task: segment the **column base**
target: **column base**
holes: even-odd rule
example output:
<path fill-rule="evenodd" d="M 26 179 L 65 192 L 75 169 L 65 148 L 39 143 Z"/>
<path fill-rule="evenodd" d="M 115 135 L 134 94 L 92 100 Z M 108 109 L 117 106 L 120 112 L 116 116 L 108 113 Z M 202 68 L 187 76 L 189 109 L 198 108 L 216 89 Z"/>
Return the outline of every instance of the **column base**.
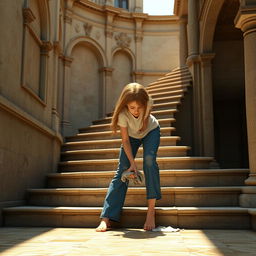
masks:
<path fill-rule="evenodd" d="M 250 173 L 249 178 L 245 180 L 245 185 L 252 186 L 256 186 L 256 174 L 254 174 Z"/>
<path fill-rule="evenodd" d="M 239 198 L 239 202 L 241 207 L 250 208 L 256 208 L 256 186 L 247 186 L 249 187 L 245 187 L 242 189 L 242 193 Z"/>

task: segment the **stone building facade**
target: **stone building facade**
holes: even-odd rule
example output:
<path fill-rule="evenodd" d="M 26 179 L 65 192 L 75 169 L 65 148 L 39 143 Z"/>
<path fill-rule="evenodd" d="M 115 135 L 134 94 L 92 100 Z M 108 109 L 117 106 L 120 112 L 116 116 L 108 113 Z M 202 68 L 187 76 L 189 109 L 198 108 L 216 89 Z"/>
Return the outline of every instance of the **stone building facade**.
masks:
<path fill-rule="evenodd" d="M 192 125 L 194 154 L 205 156 L 214 156 L 220 168 L 249 167 L 250 171 L 249 177 L 244 183 L 248 186 L 243 189 L 243 193 L 240 197 L 240 205 L 244 207 L 256 207 L 256 170 L 255 157 L 256 153 L 255 134 L 256 127 L 255 114 L 255 83 L 256 79 L 255 67 L 256 55 L 255 50 L 256 0 L 177 0 L 175 4 L 175 13 L 180 19 L 182 25 L 180 29 L 181 50 L 181 64 L 188 64 L 193 77 L 193 87 L 192 96 L 190 100 L 193 107 L 193 127 Z"/>
<path fill-rule="evenodd" d="M 177 132 L 183 139 L 180 144 L 193 146 L 191 155 L 212 157 L 216 159 L 215 167 L 226 168 L 250 168 L 250 174 L 239 200 L 242 207 L 256 207 L 256 122 L 255 107 L 256 55 L 255 51 L 256 0 L 175 0 L 175 16 L 150 16 L 144 13 L 141 0 L 126 1 L 100 0 L 20 0 L 14 1 L 2 0 L 0 4 L 0 29 L 1 35 L 0 52 L 0 150 L 1 181 L 0 186 L 0 208 L 24 204 L 25 192 L 26 188 L 43 187 L 45 180 L 45 174 L 56 171 L 64 136 L 76 134 L 78 128 L 88 126 L 93 120 L 101 118 L 113 110 L 114 103 L 123 87 L 128 82 L 135 81 L 146 85 L 178 66 L 188 65 L 193 78 L 193 85 L 176 117 L 177 121 L 176 126 Z"/>
<path fill-rule="evenodd" d="M 92 120 L 99 119 L 113 110 L 115 100 L 125 84 L 132 81 L 136 81 L 145 85 L 155 80 L 179 65 L 179 21 L 177 16 L 152 16 L 142 13 L 142 0 L 119 1 L 55 0 L 19 0 L 15 1 L 3 0 L 0 4 L 0 30 L 1 34 L 0 51 L 0 119 L 0 166 L 1 171 L 0 194 L 0 208 L 24 204 L 26 188 L 44 187 L 46 173 L 56 171 L 64 136 L 77 133 L 77 129 L 90 125 Z"/>

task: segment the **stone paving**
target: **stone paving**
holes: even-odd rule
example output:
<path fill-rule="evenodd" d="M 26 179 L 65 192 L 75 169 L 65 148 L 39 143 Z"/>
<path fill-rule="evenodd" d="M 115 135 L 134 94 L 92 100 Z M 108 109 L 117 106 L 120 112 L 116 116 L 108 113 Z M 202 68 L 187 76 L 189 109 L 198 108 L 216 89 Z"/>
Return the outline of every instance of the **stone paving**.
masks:
<path fill-rule="evenodd" d="M 67 256 L 82 256 L 86 255 L 91 256 L 97 255 L 102 256 L 108 255 L 115 256 L 123 255 L 128 256 L 148 256 L 153 255 L 190 256 L 256 256 L 256 232 L 249 230 L 183 230 L 173 233 L 154 232 L 144 231 L 140 229 L 116 229 L 101 233 L 95 232 L 95 230 L 90 228 L 14 228 L 4 227 L 0 229 L 0 255 L 7 256 Z"/>

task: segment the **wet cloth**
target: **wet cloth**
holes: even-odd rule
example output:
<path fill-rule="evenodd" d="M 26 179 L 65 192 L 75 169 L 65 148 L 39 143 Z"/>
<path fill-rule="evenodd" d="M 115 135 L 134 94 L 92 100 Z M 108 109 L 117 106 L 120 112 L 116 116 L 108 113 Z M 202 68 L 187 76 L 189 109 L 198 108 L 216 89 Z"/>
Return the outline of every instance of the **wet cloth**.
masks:
<path fill-rule="evenodd" d="M 143 184 L 144 178 L 143 173 L 139 171 L 138 170 L 136 174 L 135 175 L 135 171 L 129 171 L 127 170 L 122 173 L 121 180 L 124 182 L 128 182 L 129 180 L 129 183 L 135 185 L 139 185 Z M 134 174 L 134 178 L 133 176 Z"/>
<path fill-rule="evenodd" d="M 162 232 L 178 232 L 181 230 L 178 228 L 174 228 L 170 226 L 167 227 L 163 226 L 159 226 L 156 228 L 152 229 L 152 231 L 159 232 L 159 231 Z"/>

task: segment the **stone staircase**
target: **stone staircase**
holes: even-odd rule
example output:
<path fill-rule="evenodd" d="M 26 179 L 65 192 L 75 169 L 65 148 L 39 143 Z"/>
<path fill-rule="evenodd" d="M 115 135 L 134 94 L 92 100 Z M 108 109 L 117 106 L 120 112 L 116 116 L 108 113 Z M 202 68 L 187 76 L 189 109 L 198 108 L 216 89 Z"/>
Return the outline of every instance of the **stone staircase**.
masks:
<path fill-rule="evenodd" d="M 191 84 L 191 76 L 187 68 L 177 68 L 155 82 L 150 84 L 147 89 L 154 101 L 153 114 L 159 121 L 161 128 L 161 140 L 158 155 L 162 192 L 162 199 L 157 201 L 156 216 L 156 225 L 170 225 L 182 228 L 251 228 L 251 218 L 247 208 L 239 208 L 239 196 L 249 171 L 245 169 L 210 169 L 210 163 L 214 160 L 210 157 L 195 157 L 187 156 L 188 146 L 176 146 L 181 137 L 171 135 L 175 129 L 172 125 L 175 121 L 174 115 L 178 111 L 178 107 Z M 59 173 L 52 173 L 47 176 L 47 188 L 39 189 L 28 189 L 27 194 L 27 206 L 4 208 L 4 225 L 9 226 L 40 226 L 63 227 L 96 227 L 99 222 L 99 217 L 108 186 L 117 168 L 119 150 L 121 142 L 120 134 L 113 136 L 110 130 L 111 113 L 106 118 L 94 121 L 90 127 L 80 128 L 78 135 L 67 137 L 62 147 L 61 160 L 59 164 Z M 147 209 L 146 191 L 144 186 L 129 186 L 122 217 L 121 226 L 126 227 L 143 227 Z M 142 148 L 140 148 L 136 160 L 139 168 L 142 169 Z"/>

